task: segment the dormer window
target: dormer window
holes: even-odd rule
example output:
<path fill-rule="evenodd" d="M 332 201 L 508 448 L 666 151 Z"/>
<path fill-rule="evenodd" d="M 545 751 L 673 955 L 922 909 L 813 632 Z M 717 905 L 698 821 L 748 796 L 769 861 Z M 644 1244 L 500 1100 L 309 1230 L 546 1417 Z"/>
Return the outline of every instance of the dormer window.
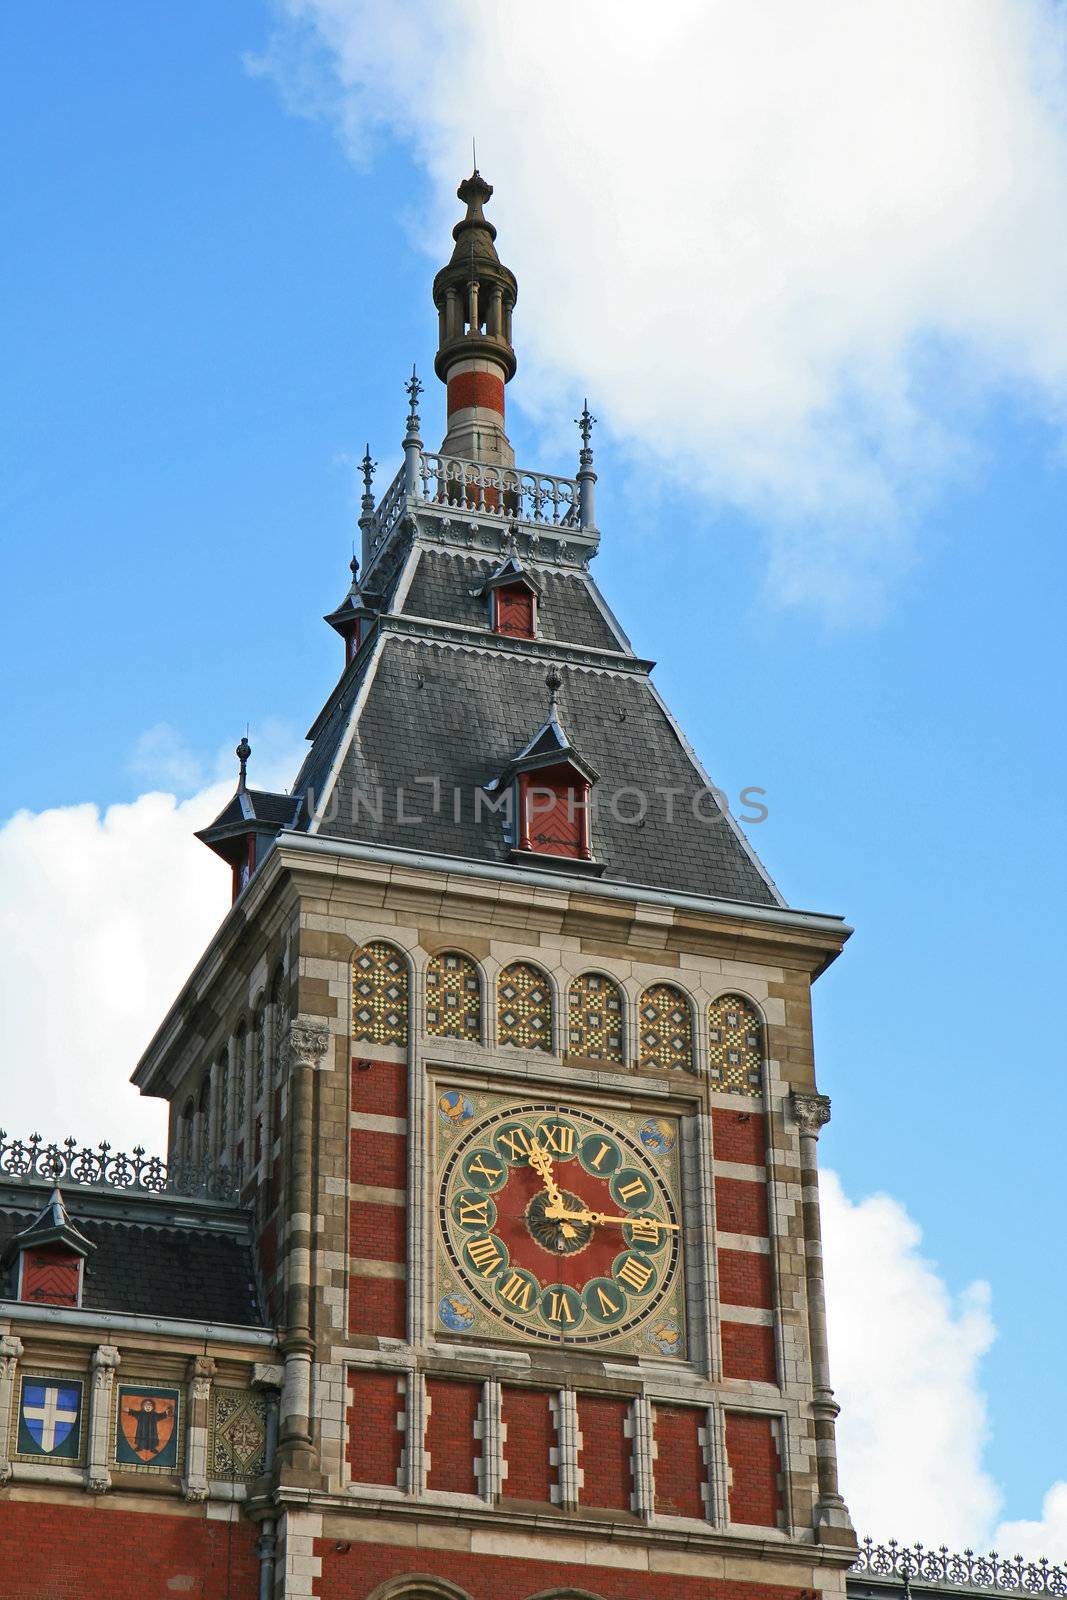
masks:
<path fill-rule="evenodd" d="M 57 1187 L 46 1205 L 29 1226 L 11 1240 L 1 1264 L 6 1265 L 18 1257 L 17 1298 L 24 1303 L 76 1307 L 82 1303 L 85 1258 L 94 1247 L 70 1221 L 61 1193 Z"/>
<path fill-rule="evenodd" d="M 587 861 L 591 859 L 590 824 L 590 804 L 591 784 L 588 778 L 569 762 L 518 774 L 518 816 L 519 848 L 539 854 Z"/>
<path fill-rule="evenodd" d="M 536 636 L 536 596 L 533 590 L 523 581 L 494 589 L 490 594 L 493 608 L 493 632 L 512 637 L 532 639 Z"/>

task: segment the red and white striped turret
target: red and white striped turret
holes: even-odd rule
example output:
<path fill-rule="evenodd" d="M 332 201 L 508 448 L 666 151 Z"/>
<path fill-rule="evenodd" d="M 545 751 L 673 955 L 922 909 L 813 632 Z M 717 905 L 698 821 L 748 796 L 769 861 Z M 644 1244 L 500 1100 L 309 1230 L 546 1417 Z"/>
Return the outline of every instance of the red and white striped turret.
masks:
<path fill-rule="evenodd" d="M 483 215 L 483 207 L 494 191 L 476 169 L 458 188 L 457 195 L 467 206 L 466 216 L 453 228 L 455 247 L 451 260 L 435 277 L 432 293 L 439 317 L 439 343 L 434 369 L 447 387 L 448 428 L 441 453 L 489 464 L 514 465 L 514 454 L 506 434 L 504 389 L 517 367 L 512 341 L 512 315 L 517 296 L 517 282 L 510 270 L 501 264 L 495 247 L 496 229 Z"/>

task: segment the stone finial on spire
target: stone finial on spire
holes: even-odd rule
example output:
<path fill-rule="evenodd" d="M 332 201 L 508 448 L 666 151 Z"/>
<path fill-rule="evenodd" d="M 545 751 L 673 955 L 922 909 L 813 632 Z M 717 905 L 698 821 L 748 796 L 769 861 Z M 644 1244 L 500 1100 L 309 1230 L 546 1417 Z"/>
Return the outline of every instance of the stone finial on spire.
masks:
<path fill-rule="evenodd" d="M 595 529 L 595 485 L 597 476 L 593 468 L 593 452 L 591 444 L 592 429 L 597 420 L 590 412 L 586 398 L 580 416 L 575 419 L 580 435 L 579 468 L 577 476 L 579 488 L 579 524 L 584 529 Z"/>
<path fill-rule="evenodd" d="M 409 399 L 409 408 L 407 422 L 407 431 L 410 436 L 418 433 L 421 421 L 418 411 L 419 398 L 424 391 L 424 386 L 417 376 L 417 369 L 413 363 L 411 376 L 404 386 Z"/>
<path fill-rule="evenodd" d="M 373 477 L 378 464 L 371 459 L 368 442 L 365 447 L 365 452 L 360 464 L 360 469 L 364 483 L 363 501 L 370 500 L 373 505 L 372 484 Z"/>
<path fill-rule="evenodd" d="M 247 788 L 247 764 L 252 752 L 247 736 L 247 730 L 235 749 L 239 762 L 239 770 L 238 793 L 244 793 Z"/>
<path fill-rule="evenodd" d="M 563 682 L 562 677 L 557 667 L 553 665 L 546 676 L 545 683 L 550 692 L 549 713 L 549 720 L 553 721 L 557 719 L 558 705 L 558 694 Z"/>

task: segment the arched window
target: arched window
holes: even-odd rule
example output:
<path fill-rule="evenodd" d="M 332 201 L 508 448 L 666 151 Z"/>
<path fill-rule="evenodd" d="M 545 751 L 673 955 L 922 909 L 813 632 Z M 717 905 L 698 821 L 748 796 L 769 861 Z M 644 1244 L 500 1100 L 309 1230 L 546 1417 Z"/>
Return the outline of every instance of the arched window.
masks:
<path fill-rule="evenodd" d="M 265 1091 L 266 1073 L 266 1010 L 261 996 L 257 1009 L 254 1021 L 253 1054 L 253 1100 L 257 1105 L 262 1099 Z"/>
<path fill-rule="evenodd" d="M 693 1070 L 692 1016 L 689 1002 L 679 989 L 670 984 L 660 983 L 647 987 L 641 997 L 639 1009 L 639 1062 L 641 1067 Z"/>
<path fill-rule="evenodd" d="M 283 1057 L 286 1029 L 288 1021 L 283 969 L 280 964 L 275 971 L 270 990 L 271 1060 L 272 1078 L 274 1082 L 279 1081 L 283 1068 Z"/>
<path fill-rule="evenodd" d="M 352 963 L 352 1040 L 403 1047 L 408 1043 L 408 979 L 405 961 L 394 947 L 382 941 L 374 941 L 357 950 Z"/>
<path fill-rule="evenodd" d="M 235 1040 L 235 1139 L 239 1141 L 244 1137 L 248 1095 L 248 1044 L 246 1024 L 242 1021 L 237 1030 Z"/>
<path fill-rule="evenodd" d="M 528 1050 L 552 1051 L 552 998 L 551 987 L 545 974 L 529 963 L 515 962 L 501 970 L 497 982 L 497 1040 L 499 1045 L 509 1045 Z"/>
<path fill-rule="evenodd" d="M 456 1037 L 478 1042 L 481 1037 L 481 986 L 477 965 L 463 953 L 449 951 L 431 957 L 426 971 L 426 1032 L 433 1037 Z"/>
<path fill-rule="evenodd" d="M 207 1157 L 210 1149 L 211 1072 L 208 1068 L 203 1077 L 198 1094 L 197 1113 L 196 1159 L 203 1163 Z"/>
<path fill-rule="evenodd" d="M 218 1105 L 216 1125 L 217 1131 L 216 1147 L 220 1155 L 225 1156 L 228 1148 L 230 1129 L 230 1111 L 229 1104 L 230 1080 L 228 1051 L 224 1049 L 219 1056 L 217 1067 L 217 1087 Z"/>
<path fill-rule="evenodd" d="M 739 995 L 725 995 L 712 1002 L 708 1013 L 709 1063 L 709 1076 L 713 1084 L 724 1090 L 757 1097 L 762 1095 L 763 1042 L 760 1019 L 752 1006 Z"/>
<path fill-rule="evenodd" d="M 411 1574 L 406 1576 L 388 1580 L 377 1588 L 368 1596 L 368 1600 L 471 1600 L 466 1592 L 450 1582 L 430 1575 Z"/>
<path fill-rule="evenodd" d="M 623 1033 L 624 1015 L 622 991 L 612 979 L 602 973 L 586 973 L 574 979 L 570 985 L 568 1013 L 568 1052 L 575 1055 L 620 1064 L 624 1061 Z"/>
<path fill-rule="evenodd" d="M 192 1162 L 194 1133 L 195 1110 L 193 1101 L 190 1097 L 186 1103 L 181 1114 L 179 1126 L 178 1149 L 179 1159 L 184 1163 L 188 1164 Z"/>

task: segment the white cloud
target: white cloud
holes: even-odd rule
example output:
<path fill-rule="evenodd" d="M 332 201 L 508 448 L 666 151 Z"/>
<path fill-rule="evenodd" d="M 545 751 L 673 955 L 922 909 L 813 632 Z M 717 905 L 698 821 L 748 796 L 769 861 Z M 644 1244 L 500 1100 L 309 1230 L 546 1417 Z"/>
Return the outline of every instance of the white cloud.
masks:
<path fill-rule="evenodd" d="M 759 517 L 767 528 L 769 584 L 783 602 L 813 601 L 837 614 L 866 604 L 909 557 L 908 527 L 928 491 L 967 460 L 969 423 L 991 394 L 1006 386 L 1057 418 L 1067 396 L 1067 323 L 1061 304 L 1067 269 L 1067 97 L 1064 93 L 1064 12 L 1050 0 L 813 0 L 801 7 L 778 0 L 682 0 L 652 8 L 638 0 L 543 0 L 536 6 L 500 6 L 493 0 L 418 0 L 386 8 L 370 0 L 276 0 L 281 27 L 253 69 L 273 73 L 291 107 L 334 119 L 355 159 L 369 161 L 380 129 L 407 142 L 431 175 L 437 206 L 413 225 L 434 262 L 440 261 L 457 208 L 452 194 L 477 134 L 481 167 L 499 185 L 493 208 L 504 258 L 520 274 L 518 337 L 524 372 L 513 391 L 535 410 L 570 419 L 572 398 L 588 389 L 601 419 L 639 454 L 638 470 L 661 469 Z"/>
<path fill-rule="evenodd" d="M 87 1143 L 107 1139 L 118 1149 L 140 1142 L 157 1153 L 164 1148 L 165 1116 L 159 1101 L 141 1099 L 127 1081 L 137 1059 L 229 905 L 229 871 L 192 835 L 220 810 L 235 788 L 235 762 L 231 752 L 207 763 L 189 755 L 190 765 L 226 768 L 229 775 L 180 802 L 171 793 L 151 792 L 103 811 L 91 803 L 16 814 L 0 830 L 0 935 L 6 956 L 0 967 L 0 1012 L 5 1017 L 6 1057 L 0 1123 L 14 1137 L 35 1132 L 58 1140 L 70 1134 Z M 261 787 L 283 787 L 296 771 L 302 751 L 294 740 L 265 731 L 257 737 L 255 779 Z M 160 744 L 164 767 L 173 772 L 173 744 Z"/>
<path fill-rule="evenodd" d="M 833 1172 L 824 1171 L 821 1183 L 832 1379 L 843 1411 L 838 1427 L 842 1487 L 858 1529 L 877 1538 L 895 1537 L 957 1547 L 988 1539 L 1000 1507 L 1000 1493 L 982 1463 L 988 1425 L 978 1366 L 994 1337 L 988 1284 L 976 1282 L 956 1298 L 920 1251 L 921 1231 L 898 1201 L 882 1193 L 852 1203 Z"/>
<path fill-rule="evenodd" d="M 1043 1556 L 1059 1564 L 1067 1563 L 1067 1482 L 1057 1482 L 1044 1497 L 1041 1519 L 1034 1521 L 1023 1520 L 1003 1523 L 998 1527 L 995 1537 L 996 1548 L 1006 1554 L 1018 1553 L 1029 1559 L 1039 1560 Z"/>

